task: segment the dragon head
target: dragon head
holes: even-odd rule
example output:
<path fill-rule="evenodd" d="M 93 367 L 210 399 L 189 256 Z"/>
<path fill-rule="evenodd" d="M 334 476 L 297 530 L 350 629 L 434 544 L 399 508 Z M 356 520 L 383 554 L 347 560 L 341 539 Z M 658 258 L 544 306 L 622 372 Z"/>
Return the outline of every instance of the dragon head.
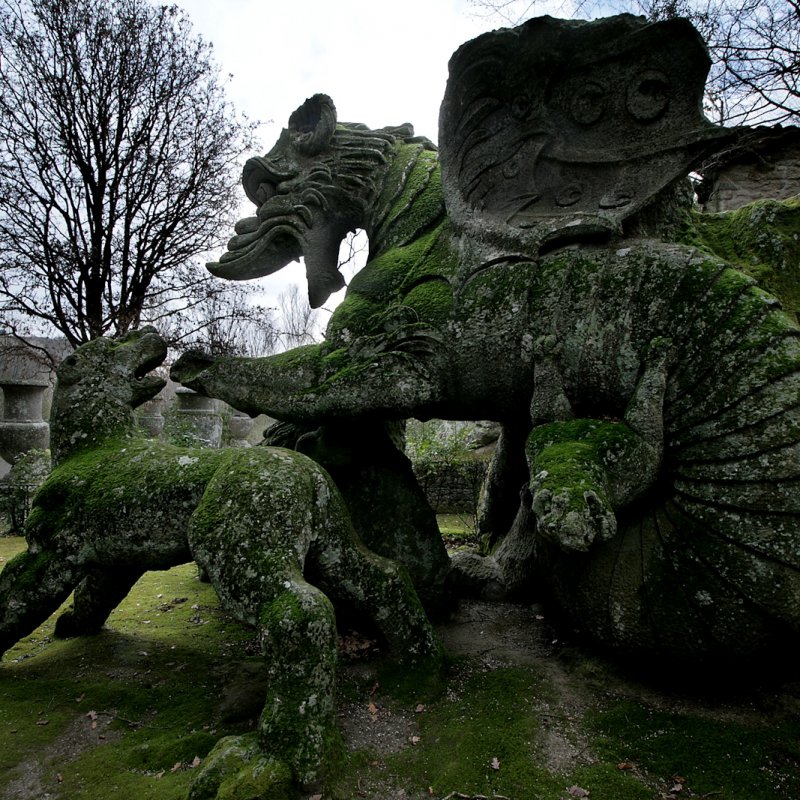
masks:
<path fill-rule="evenodd" d="M 277 143 L 266 156 L 250 158 L 244 166 L 242 181 L 247 196 L 257 207 L 256 215 L 239 221 L 226 253 L 217 261 L 207 265 L 215 276 L 235 280 L 246 280 L 271 274 L 303 256 L 305 260 L 311 307 L 318 307 L 345 284 L 338 268 L 339 245 L 348 232 L 361 225 L 369 195 L 369 181 L 362 173 L 369 163 L 359 165 L 348 148 L 348 140 L 357 126 L 338 126 L 335 106 L 328 95 L 317 94 L 305 101 L 291 116 Z"/>

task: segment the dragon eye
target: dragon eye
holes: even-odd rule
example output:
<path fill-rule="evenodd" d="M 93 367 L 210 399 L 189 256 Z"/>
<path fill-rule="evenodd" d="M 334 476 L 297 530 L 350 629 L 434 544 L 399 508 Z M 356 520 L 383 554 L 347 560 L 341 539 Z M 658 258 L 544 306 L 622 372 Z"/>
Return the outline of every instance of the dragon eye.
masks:
<path fill-rule="evenodd" d="M 597 82 L 590 80 L 576 90 L 570 101 L 570 111 L 573 118 L 578 124 L 586 126 L 591 125 L 599 121 L 606 111 L 607 99 L 607 92 L 604 86 Z"/>

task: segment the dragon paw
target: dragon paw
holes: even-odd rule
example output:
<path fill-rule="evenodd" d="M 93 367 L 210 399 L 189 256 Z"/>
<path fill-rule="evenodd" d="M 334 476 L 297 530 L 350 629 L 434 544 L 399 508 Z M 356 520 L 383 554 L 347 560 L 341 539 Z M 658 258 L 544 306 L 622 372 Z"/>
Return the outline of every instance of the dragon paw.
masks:
<path fill-rule="evenodd" d="M 555 493 L 547 488 L 534 492 L 533 498 L 533 510 L 537 519 L 537 531 L 547 539 L 556 543 L 564 550 L 570 552 L 587 552 L 594 541 L 605 541 L 610 539 L 617 533 L 616 516 L 595 491 L 589 490 L 583 492 L 582 501 L 576 503 L 574 494 L 565 489 Z"/>
<path fill-rule="evenodd" d="M 178 359 L 172 366 L 170 370 L 170 378 L 174 381 L 193 389 L 198 388 L 194 384 L 203 371 L 213 364 L 215 359 L 211 356 L 201 351 L 191 350 L 181 355 Z"/>

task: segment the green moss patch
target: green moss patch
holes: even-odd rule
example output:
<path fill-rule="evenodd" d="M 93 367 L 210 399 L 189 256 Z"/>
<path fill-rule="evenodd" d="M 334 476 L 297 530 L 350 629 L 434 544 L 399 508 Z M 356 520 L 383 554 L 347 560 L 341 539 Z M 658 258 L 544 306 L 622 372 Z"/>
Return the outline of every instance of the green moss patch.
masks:
<path fill-rule="evenodd" d="M 741 686 L 742 698 L 715 699 L 704 692 L 702 701 L 626 681 L 610 664 L 562 641 L 564 634 L 549 628 L 548 609 L 478 603 L 439 630 L 451 636 L 459 630 L 470 651 L 454 660 L 443 678 L 389 668 L 371 646 L 364 658 L 341 649 L 338 717 L 348 749 L 333 748 L 322 786 L 297 798 L 319 793 L 326 800 L 384 800 L 403 791 L 408 800 L 501 795 L 514 800 L 569 800 L 586 790 L 589 799 L 642 800 L 718 797 L 727 800 L 767 800 L 800 797 L 800 694 L 796 686 Z M 261 663 L 251 633 L 221 612 L 212 587 L 197 580 L 195 566 L 145 574 L 98 636 L 62 641 L 53 640 L 54 617 L 7 653 L 0 667 L 0 793 L 21 800 L 49 795 L 54 800 L 103 800 L 132 797 L 148 800 L 185 800 L 190 785 L 222 736 L 250 738 L 260 706 L 258 698 L 250 715 L 223 718 L 219 705 L 235 674 L 251 671 Z M 224 791 L 247 791 L 267 778 L 275 797 L 293 796 L 282 777 L 244 771 Z M 0 568 L 24 548 L 22 539 L 0 538 Z M 357 744 L 341 721 L 348 708 L 359 710 Z M 525 629 L 516 627 L 518 617 L 527 620 Z"/>
<path fill-rule="evenodd" d="M 599 735 L 596 741 L 597 752 L 611 762 L 617 761 L 645 771 L 658 780 L 683 786 L 682 796 L 720 797 L 729 800 L 770 800 L 800 796 L 800 769 L 797 764 L 800 753 L 800 721 L 792 719 L 754 721 L 750 719 L 722 719 L 689 711 L 673 711 L 659 710 L 640 702 L 627 700 L 588 716 L 589 726 Z"/>
<path fill-rule="evenodd" d="M 694 213 L 691 241 L 717 256 L 737 265 L 766 289 L 780 299 L 789 313 L 800 320 L 800 201 L 794 199 L 785 201 L 763 200 L 751 204 L 735 211 L 711 214 Z"/>

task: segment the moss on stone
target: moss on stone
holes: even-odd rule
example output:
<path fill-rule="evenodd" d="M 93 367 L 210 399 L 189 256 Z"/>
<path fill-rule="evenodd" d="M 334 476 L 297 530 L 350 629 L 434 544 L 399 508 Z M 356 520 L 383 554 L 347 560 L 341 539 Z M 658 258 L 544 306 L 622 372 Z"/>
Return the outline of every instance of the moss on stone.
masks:
<path fill-rule="evenodd" d="M 413 310 L 420 321 L 436 326 L 444 327 L 451 314 L 453 298 L 450 284 L 442 280 L 429 280 L 411 289 L 404 297 L 403 304 Z"/>
<path fill-rule="evenodd" d="M 717 256 L 738 265 L 743 271 L 757 280 L 766 289 L 780 299 L 789 313 L 797 320 L 800 313 L 800 199 L 780 200 L 761 200 L 734 211 L 710 214 L 694 213 L 691 241 Z"/>
<path fill-rule="evenodd" d="M 624 423 L 589 419 L 581 419 L 568 422 L 552 423 L 535 428 L 529 436 L 526 451 L 530 463 L 531 475 L 536 481 L 538 489 L 549 489 L 570 499 L 570 509 L 579 510 L 585 506 L 584 492 L 595 491 L 606 506 L 610 506 L 609 472 L 627 464 L 626 469 L 635 469 L 630 457 L 640 444 L 637 435 Z"/>
<path fill-rule="evenodd" d="M 259 747 L 255 733 L 238 736 L 231 736 L 221 739 L 209 754 L 199 773 L 192 783 L 187 800 L 270 800 L 291 800 L 298 795 L 292 784 L 291 772 L 286 765 L 263 754 Z"/>

